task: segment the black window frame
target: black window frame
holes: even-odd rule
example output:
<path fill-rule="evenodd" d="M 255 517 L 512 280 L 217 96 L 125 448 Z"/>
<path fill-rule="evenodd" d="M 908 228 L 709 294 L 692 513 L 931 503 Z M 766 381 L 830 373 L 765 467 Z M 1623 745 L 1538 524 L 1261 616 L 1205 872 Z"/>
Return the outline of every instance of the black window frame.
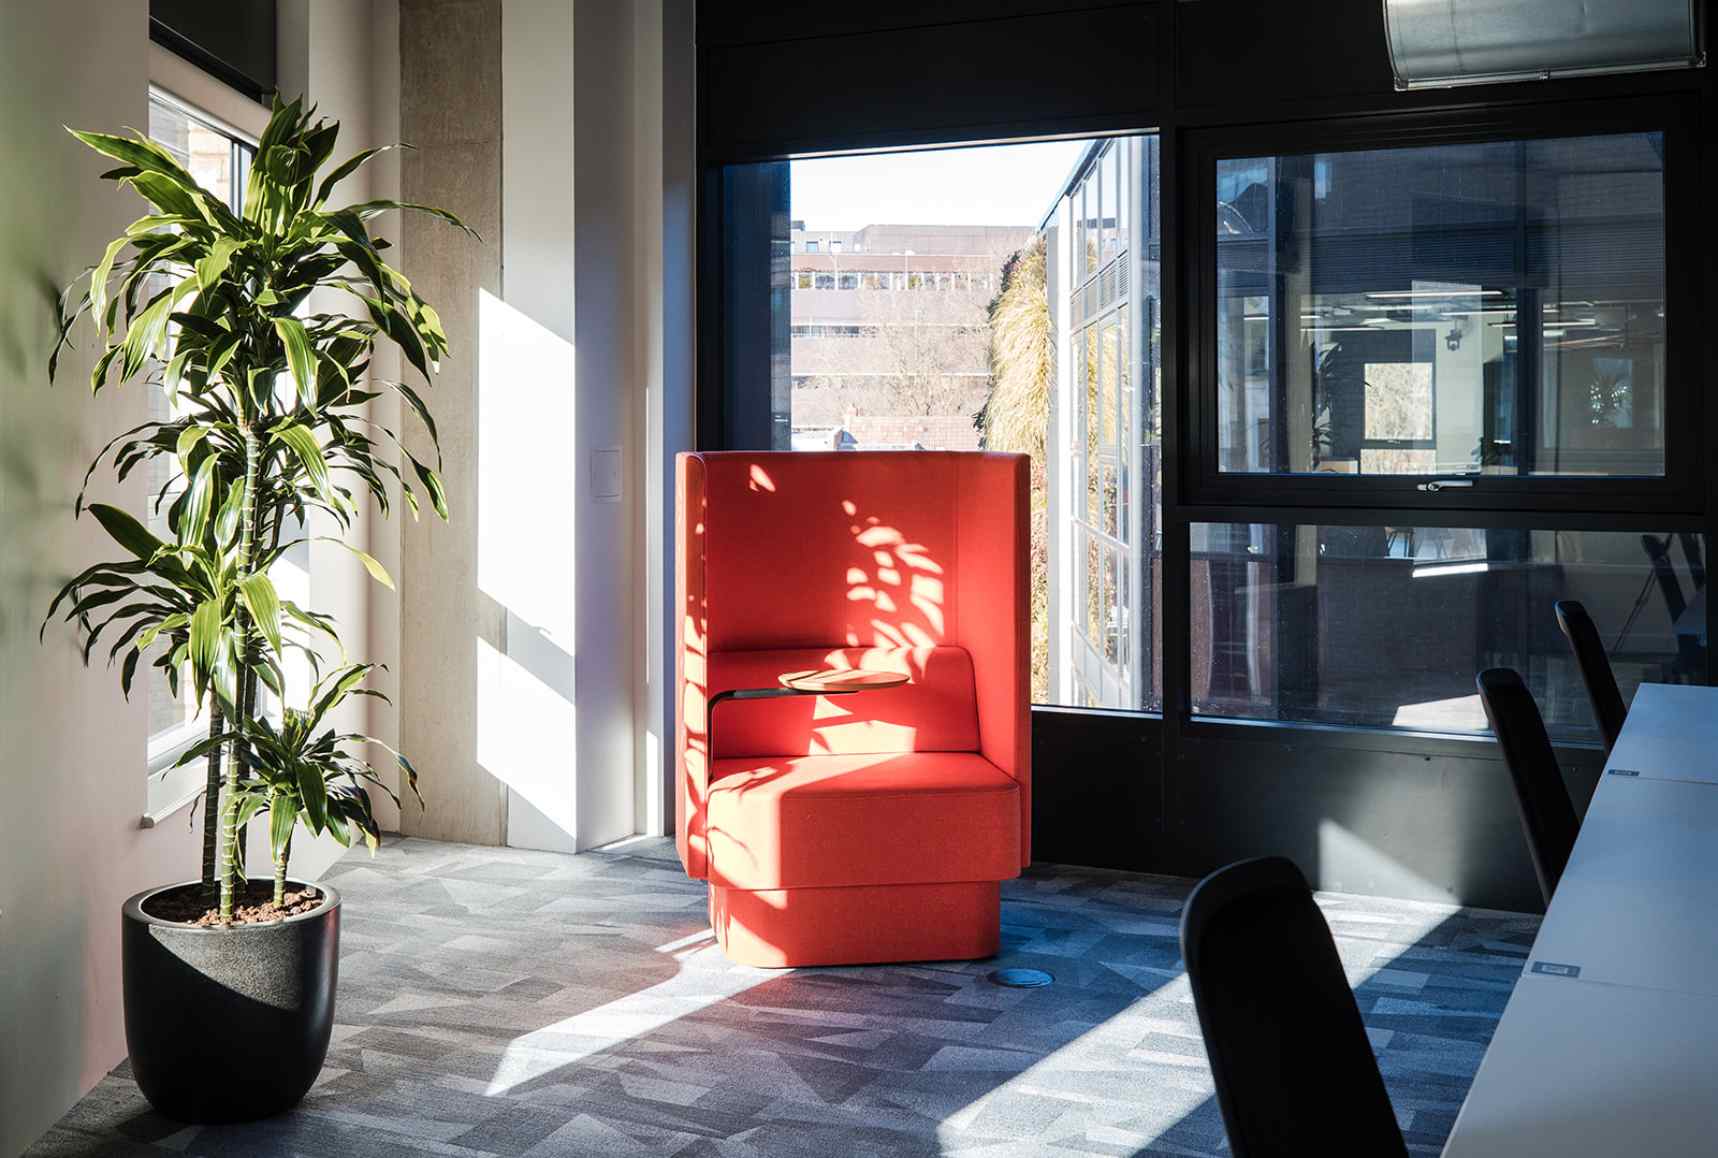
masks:
<path fill-rule="evenodd" d="M 1184 240 L 1188 364 L 1182 394 L 1182 506 L 1279 509 L 1281 522 L 1320 522 L 1324 512 L 1387 508 L 1450 526 L 1445 516 L 1462 512 L 1703 514 L 1706 505 L 1704 370 L 1706 362 L 1700 295 L 1702 251 L 1698 238 L 1703 154 L 1695 96 L 1672 95 L 1366 116 L 1188 130 L 1183 143 L 1191 230 Z M 1220 471 L 1217 422 L 1217 164 L 1228 159 L 1639 133 L 1664 133 L 1666 265 L 1665 472 L 1658 476 L 1333 475 Z M 1441 477 L 1463 477 L 1473 485 L 1429 492 L 1420 485 Z"/>

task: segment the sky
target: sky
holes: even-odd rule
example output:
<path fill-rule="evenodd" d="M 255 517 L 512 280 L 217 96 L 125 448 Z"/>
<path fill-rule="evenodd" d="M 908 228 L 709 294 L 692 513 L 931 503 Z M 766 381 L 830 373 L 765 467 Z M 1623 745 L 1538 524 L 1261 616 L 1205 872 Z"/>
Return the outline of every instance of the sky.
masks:
<path fill-rule="evenodd" d="M 917 224 L 1038 226 L 1088 143 L 1084 141 L 1050 142 L 796 160 L 791 163 L 791 216 L 811 230 L 852 231 L 871 224 Z"/>

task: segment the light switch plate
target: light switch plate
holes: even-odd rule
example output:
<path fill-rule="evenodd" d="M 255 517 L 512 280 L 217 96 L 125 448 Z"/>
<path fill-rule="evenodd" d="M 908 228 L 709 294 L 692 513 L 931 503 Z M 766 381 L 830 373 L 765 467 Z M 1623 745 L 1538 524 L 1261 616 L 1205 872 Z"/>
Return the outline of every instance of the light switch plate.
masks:
<path fill-rule="evenodd" d="M 620 502 L 622 495 L 622 459 L 620 447 L 597 448 L 593 451 L 590 466 L 590 482 L 592 498 L 599 502 Z"/>

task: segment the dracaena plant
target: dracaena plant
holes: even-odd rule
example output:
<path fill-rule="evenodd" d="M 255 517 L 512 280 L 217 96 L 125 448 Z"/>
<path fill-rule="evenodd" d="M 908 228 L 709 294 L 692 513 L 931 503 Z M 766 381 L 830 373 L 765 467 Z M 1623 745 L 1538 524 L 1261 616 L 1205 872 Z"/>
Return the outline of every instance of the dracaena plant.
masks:
<path fill-rule="evenodd" d="M 126 510 L 96 502 L 87 507 L 124 555 L 92 566 L 67 582 L 48 611 L 43 630 L 62 606 L 83 632 L 86 663 L 104 638 L 127 696 L 145 659 L 178 691 L 182 670 L 210 714 L 210 736 L 184 757 L 208 759 L 203 879 L 217 895 L 221 920 L 229 920 L 243 871 L 238 843 L 243 820 L 279 800 L 278 829 L 289 811 L 347 840 L 355 830 L 374 838 L 376 822 L 331 777 L 360 794 L 367 767 L 350 749 L 371 741 L 357 734 L 329 734 L 308 743 L 293 730 L 328 713 L 372 669 L 348 664 L 331 617 L 281 598 L 269 577 L 269 566 L 305 538 L 318 511 L 347 531 L 367 495 L 385 515 L 396 492 L 417 518 L 421 500 L 446 519 L 435 421 L 411 384 L 368 374 L 377 342 L 391 341 L 427 382 L 448 346 L 438 315 L 384 257 L 388 244 L 368 224 L 388 209 L 424 212 L 466 229 L 444 210 L 387 199 L 332 206 L 338 184 L 383 149 L 368 149 L 323 172 L 335 149 L 339 125 L 277 98 L 252 162 L 241 213 L 201 185 L 166 151 L 150 140 L 73 130 L 75 138 L 119 164 L 102 175 L 132 189 L 151 205 L 63 295 L 49 379 L 86 318 L 99 346 L 89 384 L 94 393 L 127 385 L 164 391 L 171 416 L 123 431 L 92 462 L 84 486 L 105 461 L 121 481 L 142 464 L 171 457 L 178 469 L 149 502 L 169 531 L 161 538 Z M 320 677 L 319 657 L 332 649 L 342 657 L 339 672 L 319 684 L 311 704 L 278 727 L 259 717 L 259 683 L 287 700 L 284 659 L 296 651 Z M 435 462 L 415 458 L 394 431 L 369 419 L 366 403 L 391 390 L 426 429 Z M 347 548 L 379 583 L 394 586 L 379 561 L 336 536 L 321 537 Z M 275 790 L 288 763 L 299 786 L 295 793 Z"/>
<path fill-rule="evenodd" d="M 195 759 L 228 743 L 247 743 L 250 756 L 249 776 L 238 784 L 236 823 L 241 827 L 260 813 L 268 813 L 274 902 L 284 901 L 292 837 L 300 822 L 315 834 L 327 832 L 344 847 L 361 837 L 374 852 L 380 834 L 366 785 L 389 796 L 397 807 L 401 800 L 369 761 L 354 753 L 366 744 L 378 744 L 395 758 L 415 796 L 416 770 L 402 753 L 363 734 L 322 727 L 329 713 L 354 694 L 388 698 L 381 692 L 359 686 L 376 664 L 346 664 L 336 668 L 311 687 L 306 710 L 286 708 L 278 725 L 264 715 L 253 719 L 243 731 L 212 736 L 189 749 L 182 759 Z"/>

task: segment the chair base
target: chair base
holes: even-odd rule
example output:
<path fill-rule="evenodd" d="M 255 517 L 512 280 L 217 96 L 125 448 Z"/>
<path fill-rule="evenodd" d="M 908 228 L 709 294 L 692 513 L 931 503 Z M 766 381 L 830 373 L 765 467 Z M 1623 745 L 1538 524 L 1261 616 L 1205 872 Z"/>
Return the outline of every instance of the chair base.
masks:
<path fill-rule="evenodd" d="M 710 885 L 709 912 L 713 930 L 726 955 L 737 963 L 768 968 L 978 959 L 995 955 L 1000 943 L 1000 881 L 944 884 L 804 888 L 752 891 Z"/>

